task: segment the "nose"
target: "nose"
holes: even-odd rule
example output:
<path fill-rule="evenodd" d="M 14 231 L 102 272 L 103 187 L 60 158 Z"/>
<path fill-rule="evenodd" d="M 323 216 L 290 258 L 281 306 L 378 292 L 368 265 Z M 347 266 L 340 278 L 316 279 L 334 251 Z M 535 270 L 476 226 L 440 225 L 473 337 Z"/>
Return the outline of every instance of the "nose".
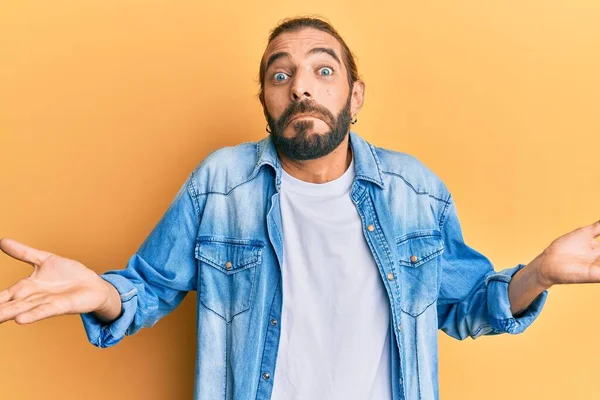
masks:
<path fill-rule="evenodd" d="M 299 68 L 293 78 L 293 83 L 291 86 L 291 101 L 301 101 L 305 98 L 309 98 L 312 97 L 312 91 L 311 82 L 310 78 L 307 73 L 303 71 Z"/>

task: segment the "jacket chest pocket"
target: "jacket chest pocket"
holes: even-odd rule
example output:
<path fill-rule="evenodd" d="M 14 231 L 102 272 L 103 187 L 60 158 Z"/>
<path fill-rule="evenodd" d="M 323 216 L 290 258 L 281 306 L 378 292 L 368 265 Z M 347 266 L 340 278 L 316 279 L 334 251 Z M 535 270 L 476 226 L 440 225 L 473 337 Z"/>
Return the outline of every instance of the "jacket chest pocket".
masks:
<path fill-rule="evenodd" d="M 441 232 L 434 230 L 412 232 L 397 239 L 397 245 L 401 283 L 400 306 L 403 311 L 413 316 L 417 316 L 424 312 L 428 307 L 436 301 L 438 295 L 440 260 L 444 247 Z"/>
<path fill-rule="evenodd" d="M 195 254 L 198 261 L 199 275 L 198 295 L 202 304 L 225 320 L 229 322 L 237 315 L 250 309 L 253 296 L 257 270 L 262 261 L 262 254 L 263 244 L 259 241 L 231 239 L 217 239 L 212 238 L 199 238 L 196 245 Z"/>

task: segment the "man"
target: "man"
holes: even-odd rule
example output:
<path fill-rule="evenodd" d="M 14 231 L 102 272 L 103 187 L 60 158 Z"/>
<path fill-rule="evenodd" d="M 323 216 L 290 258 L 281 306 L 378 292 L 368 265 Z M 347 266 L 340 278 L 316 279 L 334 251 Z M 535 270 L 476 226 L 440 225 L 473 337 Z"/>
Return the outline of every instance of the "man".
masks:
<path fill-rule="evenodd" d="M 261 100 L 267 121 L 267 139 L 222 149 L 210 154 L 190 175 L 159 223 L 129 261 L 126 269 L 98 275 L 80 263 L 3 238 L 0 247 L 6 254 L 35 266 L 33 275 L 0 292 L 0 323 L 11 319 L 22 325 L 60 314 L 80 313 L 90 342 L 108 348 L 143 327 L 151 326 L 175 308 L 190 290 L 198 290 L 198 339 L 195 398 L 204 399 L 438 399 L 437 366 L 437 328 L 458 339 L 491 334 L 522 332 L 540 314 L 549 287 L 559 283 L 600 282 L 600 221 L 561 236 L 530 263 L 495 273 L 488 259 L 464 243 L 453 199 L 444 184 L 416 159 L 408 155 L 371 146 L 350 129 L 363 104 L 365 85 L 359 78 L 354 58 L 347 45 L 330 25 L 320 19 L 300 18 L 285 21 L 273 30 L 260 64 Z"/>

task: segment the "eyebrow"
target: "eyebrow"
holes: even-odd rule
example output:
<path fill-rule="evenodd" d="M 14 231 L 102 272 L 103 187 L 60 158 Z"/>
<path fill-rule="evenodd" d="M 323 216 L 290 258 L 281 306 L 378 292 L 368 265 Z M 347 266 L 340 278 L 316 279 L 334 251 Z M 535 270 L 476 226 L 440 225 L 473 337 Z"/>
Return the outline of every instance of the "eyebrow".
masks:
<path fill-rule="evenodd" d="M 342 64 L 340 60 L 333 49 L 329 48 L 321 47 L 311 49 L 308 53 L 308 55 L 319 54 L 324 53 L 330 55 L 338 64 Z M 265 70 L 269 68 L 276 60 L 286 57 L 290 57 L 290 54 L 286 52 L 280 52 L 273 54 L 269 57 L 266 65 Z"/>

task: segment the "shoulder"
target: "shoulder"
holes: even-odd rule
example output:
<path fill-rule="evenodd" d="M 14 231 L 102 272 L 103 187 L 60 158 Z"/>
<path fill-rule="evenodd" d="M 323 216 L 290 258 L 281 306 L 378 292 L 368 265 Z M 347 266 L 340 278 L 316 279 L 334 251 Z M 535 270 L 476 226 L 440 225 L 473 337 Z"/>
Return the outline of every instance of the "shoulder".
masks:
<path fill-rule="evenodd" d="M 213 193 L 227 194 L 234 188 L 247 181 L 251 175 L 256 165 L 260 142 L 246 142 L 232 146 L 228 146 L 215 150 L 202 160 L 193 170 L 191 176 L 191 180 L 198 195 Z"/>
<path fill-rule="evenodd" d="M 446 202 L 449 197 L 449 192 L 440 177 L 414 155 L 389 149 L 373 146 L 379 162 L 381 171 L 384 176 L 389 183 L 395 185 L 399 184 L 406 185 L 417 194 L 428 195 L 441 201 Z"/>

